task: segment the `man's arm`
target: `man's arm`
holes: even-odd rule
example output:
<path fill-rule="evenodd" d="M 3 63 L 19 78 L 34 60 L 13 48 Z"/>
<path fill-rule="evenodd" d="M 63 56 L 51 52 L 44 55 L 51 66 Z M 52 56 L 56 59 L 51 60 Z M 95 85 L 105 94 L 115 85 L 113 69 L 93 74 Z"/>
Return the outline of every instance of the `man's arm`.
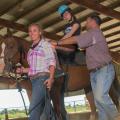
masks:
<path fill-rule="evenodd" d="M 62 40 L 59 41 L 55 44 L 62 45 L 66 45 L 73 44 L 77 44 L 77 40 L 75 35 L 74 37 L 72 37 Z"/>
<path fill-rule="evenodd" d="M 59 41 L 56 43 L 53 42 L 53 45 L 61 45 L 74 44 L 78 44 L 79 47 L 84 49 L 85 48 L 86 48 L 94 44 L 93 37 L 92 33 L 91 32 L 87 32 L 82 34 L 81 35 L 72 37 Z"/>

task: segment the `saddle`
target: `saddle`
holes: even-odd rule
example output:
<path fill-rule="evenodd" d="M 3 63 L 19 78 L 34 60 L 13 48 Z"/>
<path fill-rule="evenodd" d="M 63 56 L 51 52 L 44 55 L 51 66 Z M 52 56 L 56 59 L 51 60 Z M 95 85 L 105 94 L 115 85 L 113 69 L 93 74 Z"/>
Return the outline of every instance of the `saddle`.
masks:
<path fill-rule="evenodd" d="M 67 52 L 61 51 L 57 51 L 58 56 L 60 63 L 61 64 L 74 65 L 86 65 L 85 58 L 85 52 L 83 51 Z"/>

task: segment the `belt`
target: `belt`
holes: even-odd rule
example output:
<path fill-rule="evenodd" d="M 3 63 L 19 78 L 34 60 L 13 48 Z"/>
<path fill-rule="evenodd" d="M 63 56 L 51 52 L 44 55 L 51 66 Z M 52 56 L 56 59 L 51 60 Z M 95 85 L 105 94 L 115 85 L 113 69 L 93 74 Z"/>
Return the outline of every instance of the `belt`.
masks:
<path fill-rule="evenodd" d="M 113 62 L 108 62 L 110 63 L 106 63 L 100 66 L 93 69 L 88 70 L 91 72 L 97 72 L 95 71 L 99 70 L 104 67 L 112 63 Z"/>
<path fill-rule="evenodd" d="M 40 72 L 34 75 L 30 76 L 30 80 L 32 80 L 40 77 L 41 76 L 49 76 L 49 73 L 47 72 Z"/>

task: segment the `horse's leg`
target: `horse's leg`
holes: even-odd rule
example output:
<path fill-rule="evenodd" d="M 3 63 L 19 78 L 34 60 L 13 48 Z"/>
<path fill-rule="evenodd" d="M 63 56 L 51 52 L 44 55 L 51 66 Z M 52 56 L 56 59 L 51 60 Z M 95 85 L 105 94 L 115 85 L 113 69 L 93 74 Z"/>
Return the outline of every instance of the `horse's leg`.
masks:
<path fill-rule="evenodd" d="M 85 94 L 88 101 L 91 109 L 91 113 L 90 118 L 89 120 L 96 120 L 96 108 L 94 100 L 94 98 L 91 86 L 90 84 L 88 87 L 84 88 Z"/>
<path fill-rule="evenodd" d="M 58 118 L 58 120 L 62 120 L 61 111 L 61 103 L 60 105 L 61 101 L 59 100 L 61 100 L 60 96 L 61 97 L 60 93 L 61 95 L 61 85 L 62 87 L 61 82 L 59 85 L 59 80 L 56 80 L 51 91 L 51 98 L 53 103 L 54 109 L 55 112 Z"/>
<path fill-rule="evenodd" d="M 119 82 L 117 78 L 117 75 L 115 73 L 115 78 L 112 85 L 109 93 L 111 98 L 112 98 L 112 99 L 118 110 L 119 112 L 120 110 L 119 100 L 120 96 L 120 89 Z"/>
<path fill-rule="evenodd" d="M 116 106 L 116 107 L 118 110 L 119 111 L 120 111 L 119 98 L 119 96 L 116 89 L 114 85 L 113 84 L 110 90 L 110 97 L 111 97 L 113 101 Z"/>
<path fill-rule="evenodd" d="M 66 111 L 64 101 L 64 90 L 61 90 L 61 111 L 62 119 L 64 120 L 68 120 L 67 112 Z"/>
<path fill-rule="evenodd" d="M 51 97 L 53 102 L 54 108 L 58 118 L 60 119 L 58 120 L 67 120 L 67 113 L 65 109 L 64 100 L 64 77 L 61 77 L 60 79 L 56 81 L 51 92 Z"/>

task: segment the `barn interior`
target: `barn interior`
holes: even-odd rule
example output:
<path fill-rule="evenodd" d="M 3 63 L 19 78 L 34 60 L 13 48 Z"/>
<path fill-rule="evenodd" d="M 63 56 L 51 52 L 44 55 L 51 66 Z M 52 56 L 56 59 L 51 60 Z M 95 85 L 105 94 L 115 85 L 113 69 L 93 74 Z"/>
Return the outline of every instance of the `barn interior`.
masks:
<path fill-rule="evenodd" d="M 58 14 L 57 10 L 59 6 L 65 4 L 69 6 L 72 9 L 73 13 L 79 21 L 81 25 L 83 34 L 86 30 L 85 25 L 85 21 L 87 17 L 93 14 L 95 14 L 99 15 L 102 20 L 101 29 L 102 30 L 107 42 L 110 51 L 117 53 L 119 53 L 115 55 L 117 62 L 115 63 L 117 76 L 120 83 L 120 0 L 10 0 L 0 0 L 0 36 L 4 36 L 9 33 L 8 32 L 8 28 L 13 36 L 23 41 L 31 42 L 31 41 L 28 35 L 28 27 L 31 23 L 35 23 L 39 24 L 43 31 L 44 36 L 47 38 L 54 40 L 59 40 L 64 35 L 63 32 L 64 26 L 66 25 L 67 21 L 63 21 L 59 14 Z M 78 92 L 67 93 L 66 96 L 70 95 L 68 96 L 79 94 L 83 94 L 83 92 L 77 91 Z M 72 116 L 71 115 L 71 119 L 74 120 L 80 119 L 79 115 L 75 115 L 78 117 Z M 3 84 L 0 83 L 2 86 Z M 87 116 L 89 116 L 88 113 Z M 84 119 L 84 114 L 83 117 Z"/>

